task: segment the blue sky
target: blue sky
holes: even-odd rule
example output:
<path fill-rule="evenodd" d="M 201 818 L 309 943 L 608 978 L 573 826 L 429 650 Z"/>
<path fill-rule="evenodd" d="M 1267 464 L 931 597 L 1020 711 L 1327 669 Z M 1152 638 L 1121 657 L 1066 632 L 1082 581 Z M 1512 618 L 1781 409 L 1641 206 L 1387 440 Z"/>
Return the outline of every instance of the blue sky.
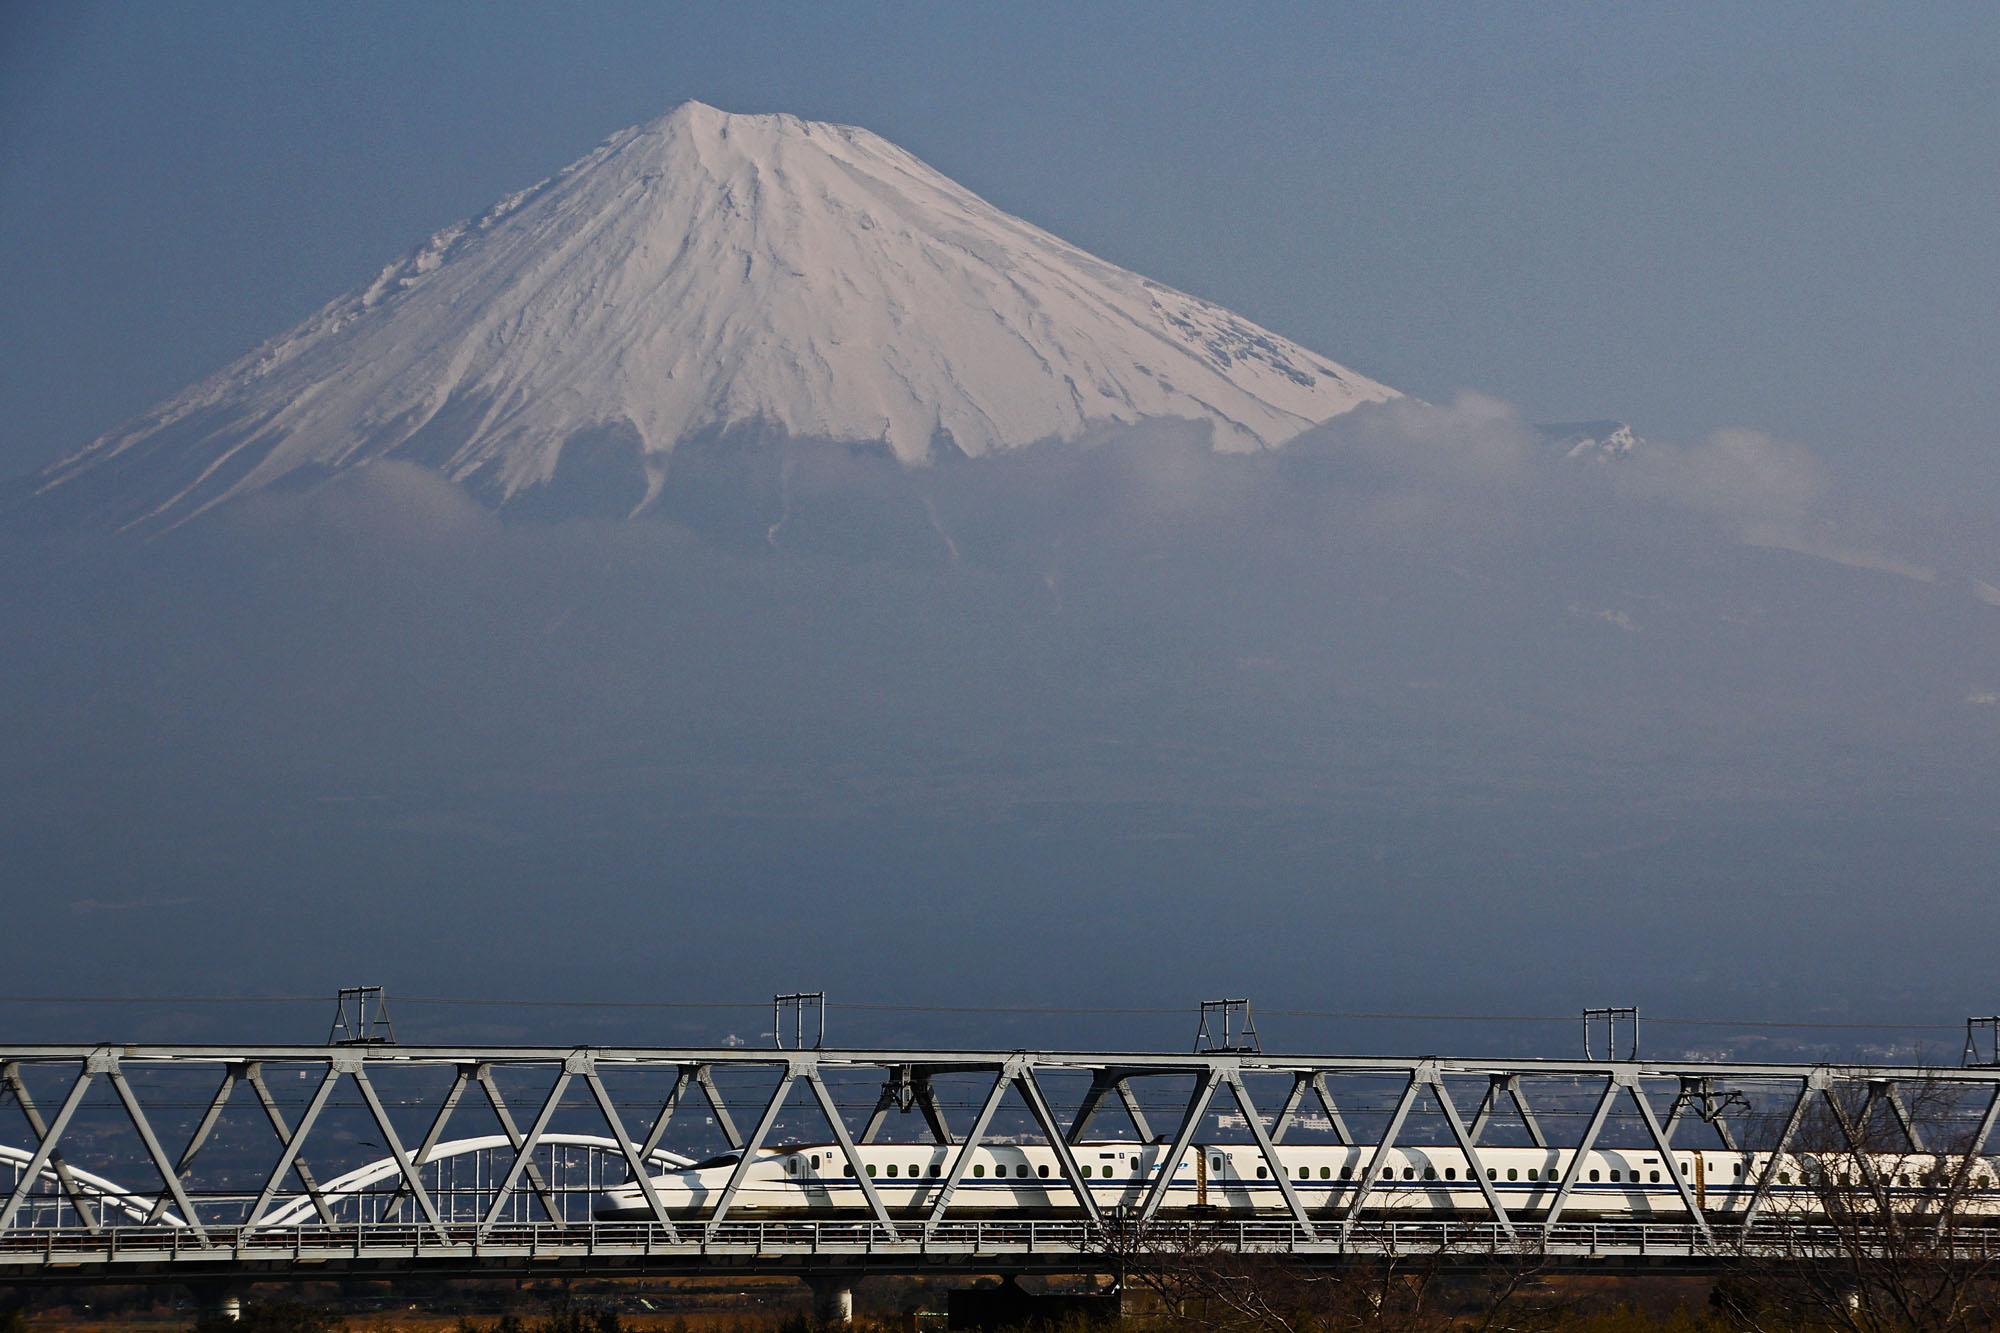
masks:
<path fill-rule="evenodd" d="M 1803 442 L 1863 481 L 1893 482 L 1910 494 L 2000 491 L 1990 449 L 2000 422 L 2000 12 L 1988 6 L 1695 5 L 927 6 L 384 4 L 12 4 L 0 15 L 0 368 L 0 473 L 35 467 L 282 330 L 440 227 L 555 170 L 609 133 L 694 97 L 736 111 L 780 110 L 874 128 L 1005 207 L 1123 265 L 1218 301 L 1400 388 L 1436 399 L 1468 386 L 1512 400 L 1541 420 L 1616 415 L 1671 441 L 1739 423 Z"/>

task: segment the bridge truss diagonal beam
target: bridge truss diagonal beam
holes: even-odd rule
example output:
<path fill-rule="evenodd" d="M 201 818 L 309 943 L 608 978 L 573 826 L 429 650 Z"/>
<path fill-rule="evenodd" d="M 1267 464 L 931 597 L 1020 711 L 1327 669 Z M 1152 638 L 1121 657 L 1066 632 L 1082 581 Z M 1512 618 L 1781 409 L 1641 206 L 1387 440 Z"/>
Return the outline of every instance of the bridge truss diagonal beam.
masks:
<path fill-rule="evenodd" d="M 115 1060 L 110 1060 L 104 1072 L 141 1140 L 154 1167 L 163 1180 L 162 1199 L 170 1197 L 202 1247 L 208 1247 L 211 1241 L 187 1194 L 174 1164 L 169 1161 L 127 1080 Z"/>
<path fill-rule="evenodd" d="M 1067 1136 L 1070 1143 L 1082 1142 L 1105 1097 L 1115 1093 L 1139 1141 L 1143 1143 L 1153 1141 L 1152 1130 L 1130 1082 L 1134 1073 L 1144 1073 L 1149 1071 L 1131 1071 L 1114 1068 L 1093 1070 L 1092 1082 L 1083 1097 L 1073 1118 Z"/>
<path fill-rule="evenodd" d="M 444 1099 L 432 1119 L 424 1137 L 412 1159 L 414 1165 L 420 1170 L 430 1161 L 431 1155 L 442 1138 L 444 1130 L 459 1102 L 466 1087 L 476 1073 L 476 1067 L 459 1064 L 454 1071 L 454 1079 Z M 399 1184 L 384 1209 L 384 1216 L 388 1215 L 407 1193 L 407 1185 Z"/>
<path fill-rule="evenodd" d="M 481 1088 L 505 1137 L 516 1154 L 521 1154 L 527 1139 L 518 1127 L 509 1105 L 500 1090 L 491 1064 L 483 1062 L 475 1067 L 473 1077 Z M 532 1159 L 531 1149 L 520 1168 L 550 1219 L 561 1217 L 557 1200 Z M 556 1093 L 559 1097 L 569 1077 L 566 1073 L 560 1078 Z M 511 1175 L 508 1191 L 512 1190 Z"/>
<path fill-rule="evenodd" d="M 1680 1088 L 1663 1128 L 1666 1138 L 1671 1141 L 1687 1110 L 1699 1103 L 1698 1117 L 1714 1128 L 1724 1148 L 1732 1152 L 1738 1151 L 1738 1145 L 1725 1117 L 1716 1105 L 1712 1080 L 1706 1076 L 1681 1074 L 1679 1078 Z"/>
<path fill-rule="evenodd" d="M 1224 1076 L 1224 1066 L 1212 1063 L 1202 1071 L 1184 1112 L 1181 1123 L 1174 1134 L 1168 1152 L 1159 1163 L 1157 1176 L 1142 1203 L 1139 1221 L 1150 1222 L 1156 1215 L 1172 1185 L 1174 1176 L 1183 1160 Z"/>
<path fill-rule="evenodd" d="M 1544 1226 L 1553 1226 L 1559 1219 L 1584 1168 L 1586 1158 L 1593 1148 L 1616 1100 L 1620 1087 L 1620 1081 L 1614 1076 L 1607 1078 L 1582 1136 L 1561 1178 L 1557 1193 L 1544 1214 Z"/>
<path fill-rule="evenodd" d="M 1489 1073 L 1489 1087 L 1476 1112 L 1469 1132 L 1473 1143 L 1479 1141 L 1497 1109 L 1500 1098 L 1504 1095 L 1509 1099 L 1535 1147 L 1546 1150 L 1549 1145 L 1535 1116 L 1529 1106 L 1521 1086 L 1521 1076 L 1518 1072 Z"/>
<path fill-rule="evenodd" d="M 1973 1133 L 1962 1152 L 1954 1154 L 1955 1162 L 1951 1187 L 1954 1194 L 1961 1194 L 1968 1186 L 1973 1172 L 1983 1164 L 1986 1143 L 1992 1132 L 1996 1119 L 2000 1119 L 2000 1086 L 1996 1086 Z M 1939 1208 L 1934 1235 L 1941 1238 L 1946 1236 L 1956 1220 L 1953 1208 Z"/>
<path fill-rule="evenodd" d="M 947 1146 L 956 1141 L 945 1116 L 942 1105 L 930 1080 L 926 1077 L 918 1085 L 915 1091 L 917 1105 L 933 1137 L 938 1144 Z"/>
<path fill-rule="evenodd" d="M 1831 1084 L 1821 1087 L 1821 1095 L 1854 1159 L 1875 1207 L 1884 1215 L 1889 1215 L 1892 1209 L 1888 1183 L 1883 1177 L 1873 1154 L 1864 1148 L 1867 1119 L 1878 1096 L 1878 1089 L 1871 1085 L 1864 1100 L 1860 1119 L 1852 1118 L 1841 1103 Z"/>
<path fill-rule="evenodd" d="M 953 1157 L 924 1224 L 924 1233 L 927 1238 L 933 1234 L 945 1215 L 970 1165 L 974 1152 L 979 1146 L 1013 1078 L 1014 1064 L 1010 1061 L 1001 1065 L 974 1121 Z"/>
<path fill-rule="evenodd" d="M 512 1162 L 476 1232 L 481 1240 L 489 1235 L 507 1205 L 524 1170 L 532 1166 L 532 1155 L 552 1119 L 573 1076 L 572 1068 L 567 1058 L 528 1131 L 515 1148 Z M 552 1219 L 560 1220 L 561 1215 L 548 1196 L 543 1197 Z M 498 1097 L 497 1088 L 488 1083 L 489 1096 Z M 496 1104 L 496 1112 L 506 1105 L 503 1101 Z M 511 1121 L 511 1116 L 506 1116 L 503 1125 Z"/>
<path fill-rule="evenodd" d="M 1014 1075 L 1014 1084 L 1027 1105 L 1033 1118 L 1057 1156 L 1059 1168 L 1077 1202 L 1093 1224 L 1101 1224 L 1102 1218 L 1095 1197 L 1083 1182 L 1078 1161 L 1036 1077 L 1033 1066 L 1023 1063 Z"/>
<path fill-rule="evenodd" d="M 8 1228 L 33 1190 L 41 1172 L 45 1168 L 95 1076 L 92 1061 L 87 1059 L 81 1067 L 53 1121 L 39 1137 L 36 1149 L 25 1168 L 16 1188 L 0 1213 L 0 1232 Z"/>
<path fill-rule="evenodd" d="M 692 1077 L 689 1066 L 676 1066 L 674 1078 L 646 1137 L 639 1149 L 641 1157 L 648 1160 L 663 1138 L 671 1122 Z"/>
<path fill-rule="evenodd" d="M 175 1164 L 175 1175 L 184 1177 L 190 1172 L 198 1154 L 215 1128 L 241 1077 L 241 1066 L 231 1064 L 224 1067 L 223 1075 L 200 1120 Z M 169 1196 L 164 1195 L 155 1201 L 146 1218 L 146 1224 L 158 1224 L 166 1214 Z"/>
<path fill-rule="evenodd" d="M 1289 1173 L 1279 1158 L 1273 1138 L 1264 1128 L 1261 1116 L 1241 1076 L 1240 1071 L 1232 1071 L 1224 1077 L 1251 1132 L 1261 1155 L 1278 1186 L 1288 1211 L 1310 1240 L 1317 1240 L 1316 1230 L 1289 1177 Z"/>
<path fill-rule="evenodd" d="M 670 1243 L 678 1240 L 678 1234 L 653 1183 L 651 1173 L 634 1144 L 594 1064 L 589 1062 L 582 1071 L 589 1089 L 619 1148 L 633 1179 L 637 1183 L 657 1225 L 663 1229 Z"/>
<path fill-rule="evenodd" d="M 756 1157 L 782 1109 L 791 1088 L 799 1073 L 798 1066 L 788 1063 L 775 1090 L 760 1116 L 749 1139 L 738 1148 L 738 1158 L 719 1198 L 712 1209 L 704 1229 L 705 1235 L 712 1236 L 724 1220 L 754 1165 Z M 862 1189 L 872 1195 L 872 1188 L 865 1181 L 866 1174 L 855 1155 L 848 1158 L 863 1181 Z"/>
<path fill-rule="evenodd" d="M 929 1069 L 898 1065 L 884 1082 L 882 1090 L 859 1139 L 862 1144 L 874 1143 L 890 1112 L 918 1109 L 935 1143 L 948 1146 L 955 1141 L 937 1098 Z"/>
<path fill-rule="evenodd" d="M 52 1150 L 49 1162 L 61 1188 L 89 1232 L 96 1235 L 101 1231 L 101 1224 L 89 1199 L 59 1151 Z M 46 1135 L 48 1127 L 20 1075 L 17 1063 L 10 1061 L 0 1066 L 0 1086 L 13 1095 L 37 1143 Z"/>
<path fill-rule="evenodd" d="M 1808 1105 L 1814 1093 L 1828 1086 L 1824 1070 L 1816 1070 L 1801 1078 L 1799 1093 L 1792 1106 L 1783 1129 L 1762 1171 L 1758 1173 L 1752 1196 L 1739 1223 L 1740 1234 L 1746 1239 L 1769 1199 L 1770 1191 L 1782 1161 L 1803 1122 Z"/>
<path fill-rule="evenodd" d="M 1295 1071 L 1292 1087 L 1271 1131 L 1272 1142 L 1282 1142 L 1293 1121 L 1307 1091 L 1311 1091 L 1320 1105 L 1339 1144 L 1350 1147 L 1355 1141 L 1327 1085 L 1324 1073 L 1320 1071 Z"/>
<path fill-rule="evenodd" d="M 407 1154 L 396 1130 L 363 1066 L 357 1061 L 351 1070 L 351 1074 L 391 1154 L 406 1185 L 440 1240 L 448 1240 L 440 1213 Z"/>
<path fill-rule="evenodd" d="M 714 1081 L 712 1067 L 708 1062 L 692 1066 L 694 1080 L 704 1095 L 716 1125 L 732 1150 L 741 1150 L 746 1142 L 732 1118 L 726 1102 Z"/>
<path fill-rule="evenodd" d="M 297 1163 L 306 1138 L 328 1101 L 341 1073 L 339 1065 L 329 1059 L 326 1070 L 295 1130 L 284 1130 L 282 1114 L 272 1122 L 282 1141 L 280 1155 L 243 1224 L 245 1230 L 253 1230 L 261 1223 L 285 1177 Z M 316 1207 L 325 1207 L 315 1188 L 313 1194 Z M 275 1102 L 266 1100 L 266 1110 L 275 1112 Z M 261 1086 L 261 1075 L 253 1075 L 253 1081 Z"/>
<path fill-rule="evenodd" d="M 1151 1142 L 1155 1137 L 1129 1079 L 1119 1079 L 1115 1085 L 1115 1091 L 1140 1142 Z"/>
<path fill-rule="evenodd" d="M 804 1064 L 803 1072 L 846 1160 L 876 1220 L 887 1232 L 891 1240 L 898 1239 L 900 1234 L 866 1170 L 857 1147 L 848 1130 L 841 1112 L 824 1082 L 815 1061 Z M 794 1076 L 789 1070 L 773 1100 L 766 1119 L 772 1119 Z M 768 1123 L 760 1124 L 757 1143 L 768 1129 Z M 718 1219 L 712 1219 L 710 1224 L 711 1232 Z M 746 1150 L 745 1161 L 749 1160 L 750 1150 Z"/>
<path fill-rule="evenodd" d="M 280 1145 L 281 1151 L 293 1148 L 295 1134 L 263 1077 L 261 1062 L 252 1061 L 244 1066 L 244 1080 L 250 1084 Z M 292 1154 L 292 1165 L 322 1224 L 332 1225 L 334 1220 L 326 1201 L 303 1155 L 303 1145 L 301 1141 Z M 307 1127 L 302 1119 L 300 1133 Z"/>
<path fill-rule="evenodd" d="M 1342 1238 L 1349 1237 L 1382 1172 L 1389 1153 L 1395 1146 L 1397 1139 L 1422 1086 L 1420 1070 L 1412 1070 L 1387 1124 L 1355 1186 L 1355 1195 L 1342 1218 Z"/>
<path fill-rule="evenodd" d="M 1928 1152 L 1924 1139 L 1903 1098 L 1897 1080 L 1879 1080 L 1881 1098 L 1888 1106 L 1890 1111 L 1911 1151 L 1920 1154 Z M 1875 1085 L 1871 1083 L 1871 1093 Z"/>
<path fill-rule="evenodd" d="M 1964 1155 L 1968 1162 L 1985 1153 L 1987 1144 L 1992 1134 L 1996 1121 L 2000 1121 L 2000 1085 L 1996 1085 Z"/>
<path fill-rule="evenodd" d="M 1651 1138 L 1661 1155 L 1663 1168 L 1667 1171 L 1693 1223 L 1705 1239 L 1712 1236 L 1710 1225 L 1689 1181 L 1664 1133 L 1638 1076 L 1635 1072 L 1626 1084 L 1626 1088 Z"/>
<path fill-rule="evenodd" d="M 1497 1189 L 1488 1174 L 1477 1150 L 1475 1139 L 1463 1121 L 1440 1073 L 1433 1067 L 1425 1076 L 1457 1144 L 1467 1161 L 1468 1169 L 1479 1186 L 1483 1198 L 1497 1225 L 1511 1238 L 1517 1234 L 1514 1222 L 1499 1197 Z"/>

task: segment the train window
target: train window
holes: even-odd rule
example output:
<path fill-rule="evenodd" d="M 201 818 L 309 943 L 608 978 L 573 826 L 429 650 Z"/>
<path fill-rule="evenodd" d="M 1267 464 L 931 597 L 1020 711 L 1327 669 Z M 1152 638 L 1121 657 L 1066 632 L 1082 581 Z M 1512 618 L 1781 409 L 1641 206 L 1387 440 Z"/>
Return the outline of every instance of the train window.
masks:
<path fill-rule="evenodd" d="M 1734 1174 L 1737 1178 L 1741 1178 L 1744 1170 L 1742 1162 L 1733 1163 Z"/>
<path fill-rule="evenodd" d="M 1536 1168 L 1529 1168 L 1526 1172 L 1526 1179 L 1530 1181 L 1535 1181 L 1539 1177 Z"/>
<path fill-rule="evenodd" d="M 1087 1179 L 1092 1176 L 1092 1166 L 1085 1164 L 1080 1167 L 1080 1173 L 1081 1177 Z"/>
<path fill-rule="evenodd" d="M 1321 1179 L 1330 1179 L 1332 1174 L 1331 1168 L 1327 1166 L 1320 1166 L 1319 1174 Z"/>
<path fill-rule="evenodd" d="M 1416 1173 L 1414 1168 L 1406 1165 L 1403 1170 L 1403 1178 L 1406 1180 L 1414 1179 Z"/>
<path fill-rule="evenodd" d="M 1507 1179 L 1512 1180 L 1518 1179 L 1518 1173 L 1516 1168 L 1509 1167 L 1507 1171 Z"/>
<path fill-rule="evenodd" d="M 1223 1161 L 1220 1157 L 1211 1159 L 1210 1168 L 1212 1172 L 1220 1172 L 1223 1168 Z"/>
<path fill-rule="evenodd" d="M 1660 1174 L 1658 1170 L 1649 1171 L 1649 1178 L 1651 1182 L 1656 1183 L 1660 1180 Z"/>
<path fill-rule="evenodd" d="M 1037 1175 L 1044 1178 L 1049 1176 L 1049 1169 L 1047 1165 L 1041 1165 L 1037 1167 Z"/>
<path fill-rule="evenodd" d="M 1600 1179 L 1600 1174 L 1599 1169 L 1589 1169 L 1588 1176 L 1589 1181 L 1595 1182 Z"/>
<path fill-rule="evenodd" d="M 892 1163 L 887 1166 L 887 1175 L 890 1177 L 896 1177 L 898 1174 L 898 1166 Z"/>
<path fill-rule="evenodd" d="M 1444 1173 L 1445 1180 L 1455 1180 L 1457 1175 L 1454 1167 L 1446 1167 Z"/>
<path fill-rule="evenodd" d="M 986 1169 L 983 1164 L 975 1164 L 972 1169 L 972 1172 L 975 1177 L 985 1177 Z"/>
<path fill-rule="evenodd" d="M 799 1163 L 797 1159 L 788 1159 L 787 1164 L 787 1174 L 795 1176 L 798 1172 Z"/>
<path fill-rule="evenodd" d="M 1025 1163 L 1019 1163 L 1016 1168 L 1016 1173 L 1017 1177 L 1024 1178 L 1029 1175 L 1029 1166 Z M 1044 1168 L 1044 1175 L 1046 1173 Z"/>
<path fill-rule="evenodd" d="M 871 1177 L 877 1175 L 877 1168 L 876 1164 L 871 1163 L 867 1165 L 867 1172 Z"/>
<path fill-rule="evenodd" d="M 921 1174 L 920 1167 L 916 1164 L 912 1164 L 908 1167 L 907 1174 L 912 1178 L 916 1178 Z"/>
<path fill-rule="evenodd" d="M 1352 1177 L 1352 1166 L 1344 1165 L 1340 1168 L 1339 1175 L 1340 1179 L 1349 1181 Z"/>
<path fill-rule="evenodd" d="M 942 1174 L 942 1169 L 941 1164 L 937 1163 L 930 1164 L 929 1175 L 933 1178 L 940 1178 Z"/>
<path fill-rule="evenodd" d="M 854 1174 L 854 1169 L 852 1163 L 847 1163 L 843 1165 L 843 1176 L 851 1178 Z"/>
<path fill-rule="evenodd" d="M 1492 1167 L 1487 1167 L 1487 1176 L 1489 1180 L 1497 1179 L 1497 1169 Z"/>
<path fill-rule="evenodd" d="M 1303 1180 L 1311 1178 L 1311 1171 L 1309 1167 L 1301 1165 L 1298 1169 L 1299 1178 Z"/>
<path fill-rule="evenodd" d="M 1268 1173 L 1266 1166 L 1260 1165 L 1257 1169 L 1257 1178 L 1262 1179 L 1266 1178 Z"/>
<path fill-rule="evenodd" d="M 1779 1172 L 1779 1179 L 1780 1183 L 1785 1184 L 1791 1183 L 1791 1176 L 1789 1172 Z"/>
<path fill-rule="evenodd" d="M 1423 1178 L 1427 1180 L 1434 1180 L 1437 1178 L 1435 1168 L 1427 1165 L 1423 1171 Z"/>
<path fill-rule="evenodd" d="M 813 1154 L 810 1159 L 811 1165 L 816 1168 L 821 1165 L 820 1156 L 817 1154 Z"/>

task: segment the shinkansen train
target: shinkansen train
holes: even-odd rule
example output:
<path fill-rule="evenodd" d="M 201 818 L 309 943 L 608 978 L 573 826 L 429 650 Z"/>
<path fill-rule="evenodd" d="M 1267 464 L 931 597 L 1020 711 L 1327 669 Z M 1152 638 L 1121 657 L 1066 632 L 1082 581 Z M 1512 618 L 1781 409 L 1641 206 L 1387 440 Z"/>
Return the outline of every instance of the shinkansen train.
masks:
<path fill-rule="evenodd" d="M 839 1146 L 813 1144 L 760 1151 L 730 1205 L 730 1217 L 867 1214 L 868 1202 Z M 1077 1198 L 1052 1147 L 995 1143 L 978 1146 L 952 1197 L 951 1214 L 962 1216 L 1074 1212 Z M 1569 1220 L 1685 1219 L 1688 1212 L 1665 1155 L 1656 1150 L 1595 1149 L 1586 1155 L 1561 1215 Z M 1194 1145 L 1188 1149 L 1161 1199 L 1162 1214 L 1286 1215 L 1284 1195 L 1256 1145 Z M 1458 1147 L 1392 1148 L 1368 1189 L 1364 1214 L 1480 1217 L 1488 1212 L 1484 1194 Z M 933 1208 L 958 1147 L 869 1144 L 856 1149 L 877 1196 L 891 1213 L 917 1214 Z M 1277 1151 L 1287 1180 L 1302 1206 L 1312 1212 L 1347 1210 L 1374 1154 L 1374 1146 L 1283 1146 Z M 1556 1149 L 1482 1148 L 1478 1155 L 1489 1185 L 1510 1215 L 1530 1220 L 1550 1208 L 1575 1153 Z M 1101 1209 L 1139 1206 L 1153 1187 L 1168 1149 L 1158 1144 L 1099 1142 L 1073 1145 L 1081 1180 Z M 1676 1150 L 1669 1156 L 1703 1213 L 1723 1214 L 1748 1208 L 1758 1180 L 1773 1163 L 1769 1153 Z M 1778 1159 L 1764 1207 L 1777 1211 L 1819 1211 L 1830 1187 L 1862 1187 L 1864 1162 L 1853 1156 L 1807 1154 Z M 653 1188 L 669 1214 L 703 1216 L 716 1206 L 742 1157 L 732 1152 L 652 1179 Z M 1913 1199 L 1935 1193 L 1960 1160 L 1901 1155 L 1872 1159 L 1883 1188 Z M 1956 1190 L 1955 1209 L 2000 1216 L 1995 1159 L 1981 1158 Z M 637 1182 L 599 1194 L 594 1213 L 601 1220 L 647 1220 L 654 1216 Z"/>

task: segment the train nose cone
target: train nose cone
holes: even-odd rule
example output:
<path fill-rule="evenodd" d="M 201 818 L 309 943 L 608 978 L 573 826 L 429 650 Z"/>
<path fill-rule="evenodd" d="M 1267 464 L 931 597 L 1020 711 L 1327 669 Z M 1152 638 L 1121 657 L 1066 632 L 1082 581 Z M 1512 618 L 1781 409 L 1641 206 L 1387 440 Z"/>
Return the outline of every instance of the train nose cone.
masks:
<path fill-rule="evenodd" d="M 653 1216 L 639 1189 L 629 1187 L 625 1189 L 608 1191 L 597 1194 L 593 1201 L 593 1216 L 600 1221 L 648 1219 Z"/>

